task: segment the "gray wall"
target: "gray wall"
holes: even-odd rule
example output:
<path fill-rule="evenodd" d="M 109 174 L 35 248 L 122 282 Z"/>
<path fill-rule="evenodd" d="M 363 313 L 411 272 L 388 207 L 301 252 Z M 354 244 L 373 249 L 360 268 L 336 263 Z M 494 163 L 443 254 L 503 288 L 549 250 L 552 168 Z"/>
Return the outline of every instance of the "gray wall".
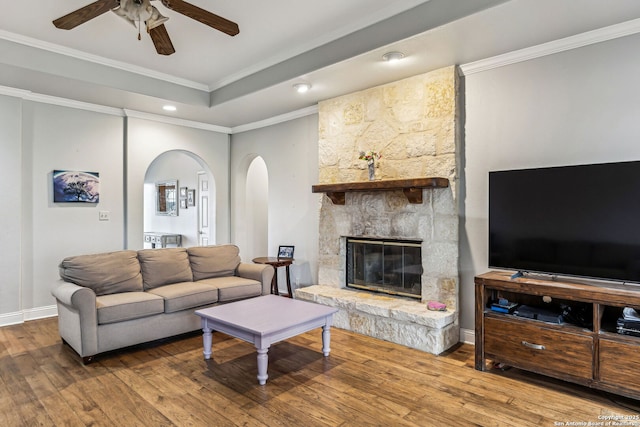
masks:
<path fill-rule="evenodd" d="M 0 314 L 16 312 L 20 309 L 20 287 L 15 285 L 20 283 L 21 235 L 23 210 L 22 203 L 22 194 L 29 190 L 23 184 L 21 169 L 20 119 L 21 115 L 21 100 L 6 96 L 0 96 L 0 192 L 3 196 L 4 209 L 0 209 L 0 247 L 2 251 L 0 258 Z"/>
<path fill-rule="evenodd" d="M 122 117 L 24 100 L 21 104 L 21 114 L 17 121 L 22 122 L 22 132 L 17 142 L 21 149 L 19 156 L 23 166 L 20 175 L 23 182 L 23 190 L 20 196 L 22 207 L 20 218 L 22 225 L 20 258 L 21 272 L 20 281 L 9 280 L 2 285 L 21 293 L 22 297 L 20 309 L 24 311 L 39 310 L 54 303 L 49 291 L 58 276 L 57 266 L 63 257 L 78 254 L 121 249 L 124 229 L 123 172 Z M 54 169 L 61 169 L 99 172 L 101 181 L 99 204 L 53 203 L 51 174 Z M 97 213 L 102 210 L 110 211 L 110 221 L 99 221 Z M 2 181 L 13 178 L 1 170 Z"/>
<path fill-rule="evenodd" d="M 268 253 L 262 256 L 276 256 L 279 245 L 295 245 L 294 257 L 296 261 L 291 268 L 291 278 L 293 286 L 317 284 L 317 274 L 319 203 L 320 195 L 311 193 L 311 186 L 318 183 L 318 116 L 315 114 L 308 116 L 263 128 L 232 135 L 231 152 L 232 216 L 232 241 L 242 247 L 244 225 L 246 172 L 252 159 L 260 155 L 265 161 L 268 174 L 269 209 L 268 216 Z M 284 282 L 281 277 L 280 284 L 281 289 Z M 284 269 L 279 269 L 280 275 Z"/>
<path fill-rule="evenodd" d="M 2 228 L 0 232 L 0 325 L 38 315 L 30 312 L 54 304 L 49 292 L 52 282 L 57 279 L 57 264 L 62 256 L 123 248 L 126 233 L 132 248 L 142 247 L 142 196 L 145 170 L 158 155 L 169 150 L 190 150 L 207 163 L 215 177 L 218 200 L 218 243 L 235 242 L 242 225 L 244 173 L 257 154 L 265 160 L 269 177 L 269 252 L 274 255 L 279 244 L 295 244 L 298 263 L 291 276 L 303 285 L 317 282 L 317 260 L 319 195 L 311 193 L 311 186 L 318 181 L 317 114 L 264 128 L 233 135 L 231 146 L 226 134 L 103 113 L 37 103 L 9 95 L 0 95 L 0 186 L 3 190 L 5 207 L 0 213 Z M 465 134 L 463 143 L 460 188 L 461 241 L 460 258 L 461 280 L 461 327 L 473 331 L 473 276 L 487 271 L 487 175 L 489 170 L 640 159 L 640 85 L 635 84 L 640 71 L 640 56 L 636 55 L 640 37 L 635 35 L 465 76 Z M 56 167 L 99 171 L 103 185 L 100 205 L 92 207 L 66 207 L 51 204 L 50 173 Z M 110 222 L 98 222 L 98 210 L 110 210 Z M 125 155 L 129 164 L 125 172 Z"/>
<path fill-rule="evenodd" d="M 0 245 L 2 252 L 0 259 L 0 325 L 8 324 L 55 314 L 54 300 L 50 293 L 52 286 L 58 279 L 58 263 L 66 256 L 124 249 L 128 235 L 133 249 L 142 248 L 144 174 L 157 155 L 170 150 L 191 151 L 208 166 L 215 179 L 217 200 L 216 223 L 218 242 L 228 242 L 230 233 L 229 218 L 229 136 L 224 133 L 139 119 L 126 119 L 122 110 L 96 106 L 75 108 L 42 102 L 34 95 L 4 88 L 0 98 L 0 186 L 3 196 L 4 209 L 0 210 Z M 53 169 L 78 170 L 100 172 L 100 200 L 98 204 L 67 204 L 53 203 L 51 178 Z M 110 221 L 99 221 L 98 211 L 110 211 Z"/>
<path fill-rule="evenodd" d="M 488 207 L 488 171 L 494 170 L 609 162 L 640 159 L 640 86 L 636 83 L 640 72 L 640 57 L 637 53 L 640 37 L 635 35 L 470 75 L 465 77 L 466 121 L 463 151 L 460 206 L 461 220 L 461 327 L 473 330 L 474 326 L 474 276 L 487 271 Z"/>
<path fill-rule="evenodd" d="M 143 223 L 140 219 L 144 217 L 144 185 L 146 171 L 155 159 L 165 153 L 175 150 L 180 150 L 191 153 L 205 164 L 212 175 L 215 188 L 216 224 L 215 244 L 230 243 L 229 180 L 229 135 L 222 133 L 130 117 L 127 122 L 127 228 L 127 244 L 130 249 L 141 249 L 143 245 Z"/>

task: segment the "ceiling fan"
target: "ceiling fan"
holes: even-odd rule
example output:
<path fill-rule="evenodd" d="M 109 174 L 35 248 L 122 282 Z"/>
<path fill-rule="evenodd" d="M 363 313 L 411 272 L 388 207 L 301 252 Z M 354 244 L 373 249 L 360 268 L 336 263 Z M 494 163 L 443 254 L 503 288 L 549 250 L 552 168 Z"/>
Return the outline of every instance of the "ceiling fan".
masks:
<path fill-rule="evenodd" d="M 140 39 L 140 24 L 143 22 L 153 42 L 158 54 L 165 55 L 172 55 L 175 50 L 164 24 L 169 18 L 162 16 L 156 7 L 152 6 L 149 2 L 157 0 L 98 0 L 90 4 L 57 19 L 52 22 L 57 28 L 69 30 L 107 12 L 111 11 L 125 19 L 138 28 L 138 39 Z M 233 37 L 239 33 L 239 28 L 237 24 L 182 0 L 160 0 L 165 7 L 227 34 Z"/>

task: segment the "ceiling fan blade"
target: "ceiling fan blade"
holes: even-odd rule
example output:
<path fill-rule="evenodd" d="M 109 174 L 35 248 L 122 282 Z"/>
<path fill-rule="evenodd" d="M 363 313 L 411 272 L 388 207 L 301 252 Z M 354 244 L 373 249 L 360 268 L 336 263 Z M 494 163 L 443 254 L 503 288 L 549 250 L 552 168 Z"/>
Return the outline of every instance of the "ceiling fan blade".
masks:
<path fill-rule="evenodd" d="M 59 18 L 53 21 L 53 23 L 57 28 L 62 29 L 69 30 L 111 10 L 118 7 L 120 4 L 120 0 L 99 0 L 84 7 Z"/>
<path fill-rule="evenodd" d="M 169 9 L 184 15 L 231 36 L 236 36 L 239 32 L 238 24 L 214 14 L 182 0 L 161 0 L 162 4 Z"/>
<path fill-rule="evenodd" d="M 154 28 L 150 29 L 149 33 L 158 54 L 165 55 L 170 55 L 176 52 L 164 24 L 162 24 Z"/>

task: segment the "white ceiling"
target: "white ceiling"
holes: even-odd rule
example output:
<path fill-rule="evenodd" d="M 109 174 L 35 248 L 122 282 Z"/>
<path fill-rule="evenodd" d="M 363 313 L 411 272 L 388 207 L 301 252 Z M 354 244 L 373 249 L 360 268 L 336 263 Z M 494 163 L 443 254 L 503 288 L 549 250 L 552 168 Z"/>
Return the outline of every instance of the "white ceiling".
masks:
<path fill-rule="evenodd" d="M 176 50 L 172 56 L 158 56 L 148 35 L 143 32 L 141 41 L 137 41 L 137 30 L 118 16 L 109 12 L 69 31 L 56 29 L 50 21 L 93 2 L 89 0 L 0 0 L 0 85 L 106 106 L 191 120 L 231 128 L 264 120 L 315 105 L 319 101 L 450 65 L 467 63 L 640 18 L 640 2 L 633 0 L 350 0 L 297 1 L 291 0 L 189 0 L 193 4 L 238 23 L 241 34 L 231 37 L 165 8 L 159 0 L 152 3 L 170 20 L 165 24 Z M 390 50 L 404 51 L 406 59 L 393 67 L 381 60 L 382 54 Z M 291 86 L 301 80 L 312 84 L 311 91 L 302 95 L 295 93 Z M 170 102 L 179 108 L 175 113 L 164 113 L 160 107 Z"/>

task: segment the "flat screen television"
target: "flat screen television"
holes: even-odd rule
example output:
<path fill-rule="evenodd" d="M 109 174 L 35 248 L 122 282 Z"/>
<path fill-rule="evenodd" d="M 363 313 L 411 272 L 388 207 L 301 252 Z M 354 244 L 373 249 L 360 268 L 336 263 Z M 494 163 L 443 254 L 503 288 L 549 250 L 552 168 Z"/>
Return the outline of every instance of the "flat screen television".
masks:
<path fill-rule="evenodd" d="M 489 173 L 489 267 L 503 269 L 636 283 L 640 283 L 640 161 L 488 172 Z"/>

